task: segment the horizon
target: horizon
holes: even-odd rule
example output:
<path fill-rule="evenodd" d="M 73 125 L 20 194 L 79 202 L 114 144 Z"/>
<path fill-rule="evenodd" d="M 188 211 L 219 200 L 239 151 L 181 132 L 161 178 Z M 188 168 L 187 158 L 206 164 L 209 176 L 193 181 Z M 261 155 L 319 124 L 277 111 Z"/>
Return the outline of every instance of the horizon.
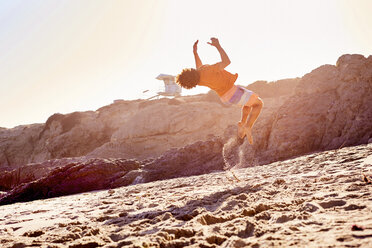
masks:
<path fill-rule="evenodd" d="M 336 64 L 337 59 L 344 54 L 361 54 L 366 57 L 372 54 L 372 18 L 369 14 L 372 2 L 367 0 L 349 1 L 269 1 L 232 1 L 227 4 L 222 1 L 182 1 L 160 0 L 107 2 L 101 1 L 34 1 L 17 0 L 0 3 L 0 36 L 1 61 L 0 72 L 0 110 L 1 116 L 0 127 L 10 128 L 21 125 L 44 122 L 54 113 L 68 113 L 79 111 L 95 110 L 118 99 L 131 100 L 148 98 L 161 88 L 162 82 L 154 78 L 161 73 L 176 75 L 184 68 L 194 67 L 192 44 L 199 38 L 199 54 L 204 64 L 217 63 L 220 59 L 216 49 L 206 44 L 211 37 L 217 37 L 232 62 L 226 69 L 231 72 L 240 74 L 236 84 L 247 85 L 259 80 L 272 81 L 300 77 L 325 64 Z M 201 87 L 191 90 L 183 90 L 183 95 L 206 93 L 209 89 Z M 143 90 L 149 90 L 149 94 L 143 94 Z M 213 4 L 213 11 L 208 10 Z"/>

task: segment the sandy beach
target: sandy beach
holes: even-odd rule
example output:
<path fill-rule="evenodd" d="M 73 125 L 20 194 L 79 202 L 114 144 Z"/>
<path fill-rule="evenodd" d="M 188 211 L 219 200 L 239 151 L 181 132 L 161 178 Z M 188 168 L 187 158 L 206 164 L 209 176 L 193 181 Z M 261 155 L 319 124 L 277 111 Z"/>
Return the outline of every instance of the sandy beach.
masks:
<path fill-rule="evenodd" d="M 372 243 L 372 186 L 364 181 L 362 175 L 372 176 L 372 145 L 370 144 L 308 155 L 263 166 L 232 170 L 191 177 L 179 178 L 106 190 L 3 206 L 0 207 L 0 241 L 3 247 L 196 247 L 370 247 Z"/>

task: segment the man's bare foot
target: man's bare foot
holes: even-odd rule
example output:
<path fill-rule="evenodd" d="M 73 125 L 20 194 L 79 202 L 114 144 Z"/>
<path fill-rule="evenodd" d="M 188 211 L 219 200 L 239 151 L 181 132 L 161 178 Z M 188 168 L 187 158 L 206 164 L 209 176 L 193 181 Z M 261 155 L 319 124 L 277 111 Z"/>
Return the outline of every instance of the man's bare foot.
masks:
<path fill-rule="evenodd" d="M 251 145 L 253 144 L 253 139 L 252 135 L 251 128 L 248 127 L 244 127 L 244 132 L 247 137 L 248 140 Z"/>
<path fill-rule="evenodd" d="M 246 134 L 245 133 L 245 129 L 243 123 L 240 123 L 239 121 L 238 126 L 238 136 L 241 140 L 242 139 L 244 138 Z"/>

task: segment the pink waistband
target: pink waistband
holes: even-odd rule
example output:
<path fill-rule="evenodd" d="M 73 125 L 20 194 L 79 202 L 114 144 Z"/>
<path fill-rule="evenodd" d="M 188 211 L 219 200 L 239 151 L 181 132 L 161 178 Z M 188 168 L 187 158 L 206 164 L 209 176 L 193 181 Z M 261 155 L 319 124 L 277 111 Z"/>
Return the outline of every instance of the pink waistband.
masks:
<path fill-rule="evenodd" d="M 235 85 L 233 85 L 227 92 L 220 97 L 220 99 L 224 102 L 228 102 L 234 94 L 237 89 L 237 86 Z"/>

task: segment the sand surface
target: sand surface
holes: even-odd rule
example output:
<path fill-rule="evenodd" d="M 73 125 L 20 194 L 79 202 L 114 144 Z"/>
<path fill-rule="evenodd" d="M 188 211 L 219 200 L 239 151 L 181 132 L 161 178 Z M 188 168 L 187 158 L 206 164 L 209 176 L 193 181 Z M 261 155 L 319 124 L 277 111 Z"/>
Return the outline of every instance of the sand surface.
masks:
<path fill-rule="evenodd" d="M 0 247 L 25 247 L 29 246 L 42 247 L 269 247 L 372 247 L 372 185 L 363 181 L 361 173 L 372 176 L 372 144 L 313 154 L 267 165 L 184 178 L 180 178 L 107 190 L 4 206 L 0 206 Z M 364 230 L 353 230 L 353 224 Z"/>

